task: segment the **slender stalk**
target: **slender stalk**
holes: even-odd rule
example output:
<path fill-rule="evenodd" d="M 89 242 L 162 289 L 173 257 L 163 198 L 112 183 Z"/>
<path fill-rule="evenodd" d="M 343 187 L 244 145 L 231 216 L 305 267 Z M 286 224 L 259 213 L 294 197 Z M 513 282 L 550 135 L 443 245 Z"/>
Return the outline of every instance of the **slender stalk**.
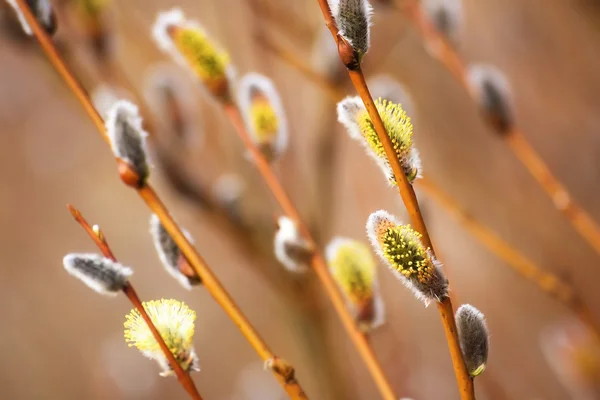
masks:
<path fill-rule="evenodd" d="M 530 259 L 501 238 L 491 229 L 481 223 L 460 206 L 458 202 L 439 188 L 433 181 L 424 177 L 415 181 L 418 187 L 451 215 L 481 244 L 503 261 L 522 277 L 533 283 L 539 289 L 571 309 L 600 338 L 600 326 L 594 319 L 589 308 L 578 299 L 575 289 L 569 284 L 556 275 L 543 269 Z M 292 53 L 267 38 L 263 38 L 266 49 L 270 50 L 274 54 L 298 69 L 304 76 L 326 92 L 332 101 L 337 102 L 344 96 L 344 92 L 312 69 L 302 60 Z M 319 79 L 312 78 L 318 75 Z M 303 73 L 310 70 L 308 74 Z"/>
<path fill-rule="evenodd" d="M 199 400 L 203 400 L 188 372 L 183 370 L 166 344 L 145 309 L 132 284 L 129 281 L 123 289 L 124 294 L 127 296 L 147 324 L 151 332 L 170 364 L 177 377 L 179 382 L 188 393 L 192 399 Z M 118 261 L 112 252 L 102 232 L 91 227 L 79 211 L 71 205 L 67 205 L 67 207 L 74 218 L 88 234 L 95 243 L 105 257 L 115 262 Z"/>
<path fill-rule="evenodd" d="M 316 249 L 312 258 L 311 265 L 323 286 L 352 342 L 355 346 L 366 365 L 384 399 L 388 400 L 397 399 L 395 394 L 363 332 L 358 329 L 354 319 L 349 312 L 341 295 L 327 268 L 326 263 L 307 227 L 302 220 L 296 208 L 290 199 L 270 166 L 250 138 L 239 110 L 235 104 L 226 102 L 223 106 L 226 113 L 232 122 L 237 133 L 250 154 L 256 166 L 276 200 L 284 212 L 297 223 L 301 232 L 311 247 Z"/>
<path fill-rule="evenodd" d="M 204 286 L 217 302 L 225 311 L 262 359 L 266 362 L 276 357 L 256 331 L 194 247 L 185 236 L 174 221 L 167 209 L 150 185 L 146 185 L 136 189 L 139 195 L 159 218 L 162 224 L 173 239 L 186 259 L 202 280 Z M 52 41 L 40 26 L 27 5 L 25 0 L 16 0 L 26 18 L 41 46 L 51 62 L 76 96 L 104 138 L 108 142 L 103 120 L 94 107 L 88 95 L 77 79 L 66 65 L 60 56 Z M 308 399 L 295 377 L 285 376 L 273 369 L 271 370 L 291 399 Z M 125 164 L 117 160 L 122 176 L 132 173 L 123 168 Z"/>
<path fill-rule="evenodd" d="M 573 199 L 567 188 L 556 178 L 542 158 L 529 143 L 520 127 L 513 125 L 511 129 L 501 136 L 516 156 L 545 191 L 552 200 L 556 208 L 565 215 L 569 222 L 580 235 L 596 252 L 600 255 L 600 225 L 577 203 Z M 403 9 L 405 13 L 417 28 L 427 46 L 431 48 L 433 56 L 449 70 L 454 78 L 460 82 L 473 98 L 474 93 L 467 80 L 467 70 L 464 62 L 458 53 L 446 39 L 438 32 L 424 12 L 418 1 L 410 0 L 408 4 L 399 4 L 398 7 Z"/>
<path fill-rule="evenodd" d="M 334 20 L 327 0 L 318 0 L 321 9 L 327 26 L 338 46 L 341 61 L 348 67 L 348 73 L 353 84 L 363 102 L 385 151 L 387 157 L 393 171 L 403 201 L 415 229 L 422 234 L 423 244 L 434 252 L 432 243 L 421 213 L 415 193 L 412 186 L 407 179 L 397 158 L 394 149 L 368 88 L 358 60 L 354 50 L 348 42 L 342 38 Z M 459 344 L 451 299 L 447 298 L 437 304 L 448 345 L 461 399 L 466 400 L 475 399 L 473 381 L 469 376 Z"/>

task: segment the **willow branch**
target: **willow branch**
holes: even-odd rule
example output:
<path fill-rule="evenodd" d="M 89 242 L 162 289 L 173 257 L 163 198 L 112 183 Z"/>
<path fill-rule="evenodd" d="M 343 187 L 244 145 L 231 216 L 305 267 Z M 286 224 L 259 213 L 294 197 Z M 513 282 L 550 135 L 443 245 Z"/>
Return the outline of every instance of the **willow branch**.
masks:
<path fill-rule="evenodd" d="M 151 185 L 147 184 L 140 187 L 135 187 L 138 194 L 146 203 L 151 211 L 155 213 L 186 259 L 203 282 L 203 284 L 211 295 L 224 310 L 262 359 L 266 362 L 276 357 L 239 308 L 195 248 L 185 236 L 180 228 L 174 221 L 168 210 L 157 195 Z M 104 126 L 104 122 L 94 107 L 88 95 L 77 79 L 71 72 L 60 56 L 52 41 L 40 26 L 27 5 L 26 0 L 16 0 L 26 18 L 41 46 L 51 62 L 76 96 L 96 126 L 103 138 L 108 142 L 108 137 Z M 291 399 L 306 399 L 307 397 L 294 376 L 285 376 L 272 368 L 273 373 Z M 127 171 L 126 164 L 117 160 L 121 176 L 131 175 L 131 171 Z"/>
<path fill-rule="evenodd" d="M 188 372 L 183 370 L 181 366 L 177 361 L 144 308 L 140 299 L 131 283 L 127 282 L 123 289 L 124 293 L 138 311 L 148 326 L 155 340 L 156 340 L 183 388 L 187 391 L 191 398 L 197 400 L 203 400 Z M 105 257 L 117 263 L 117 260 L 109 246 L 103 233 L 99 230 L 92 228 L 79 211 L 71 205 L 67 205 L 67 207 L 74 218 L 88 234 L 100 250 Z"/>
<path fill-rule="evenodd" d="M 338 47 L 341 62 L 348 68 L 349 77 L 362 100 L 382 144 L 396 180 L 401 197 L 410 217 L 412 225 L 422 236 L 423 244 L 435 254 L 431 240 L 422 216 L 416 196 L 412 186 L 407 179 L 396 155 L 392 144 L 370 93 L 360 66 L 356 53 L 350 44 L 339 34 L 339 30 L 334 20 L 327 0 L 318 0 L 322 12 L 326 23 Z M 461 398 L 465 400 L 475 399 L 473 381 L 469 375 L 463 358 L 458 339 L 452 303 L 448 297 L 436 303 L 438 308 L 446 337 Z"/>

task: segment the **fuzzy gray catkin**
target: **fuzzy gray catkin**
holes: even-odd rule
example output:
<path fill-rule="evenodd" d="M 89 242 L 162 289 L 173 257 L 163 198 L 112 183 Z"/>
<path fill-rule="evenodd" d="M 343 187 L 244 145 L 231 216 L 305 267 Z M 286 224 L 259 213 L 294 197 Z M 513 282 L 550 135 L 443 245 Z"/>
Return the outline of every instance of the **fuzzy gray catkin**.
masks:
<path fill-rule="evenodd" d="M 119 100 L 113 104 L 108 112 L 108 116 L 105 122 L 107 134 L 110 140 L 112 151 L 116 157 L 125 161 L 139 177 L 139 185 L 143 187 L 149 175 L 149 168 L 147 160 L 146 138 L 147 134 L 142 127 L 142 120 L 139 115 L 137 106 L 130 102 L 123 100 Z"/>
<path fill-rule="evenodd" d="M 153 238 L 155 248 L 163 265 L 169 274 L 173 277 L 184 287 L 188 289 L 195 285 L 201 284 L 201 280 L 197 275 L 189 276 L 183 273 L 181 269 L 182 263 L 187 262 L 183 256 L 178 246 L 166 230 L 157 216 L 153 213 L 150 219 L 150 231 Z M 184 235 L 191 241 L 191 237 L 188 233 L 184 231 Z"/>
<path fill-rule="evenodd" d="M 341 34 L 352 46 L 354 50 L 358 53 L 359 59 L 366 54 L 369 49 L 370 43 L 370 31 L 372 12 L 372 8 L 367 0 L 328 0 L 333 16 Z"/>
<path fill-rule="evenodd" d="M 52 35 L 56 32 L 57 27 L 56 18 L 51 4 L 49 0 L 26 0 L 25 2 L 43 29 L 45 30 L 47 34 Z M 30 36 L 34 34 L 16 0 L 7 0 L 7 2 L 14 10 L 25 33 Z"/>
<path fill-rule="evenodd" d="M 480 109 L 490 124 L 501 134 L 505 134 L 514 126 L 514 108 L 509 83 L 502 71 L 490 65 L 480 64 L 476 64 L 468 67 L 467 76 L 467 80 L 474 95 Z"/>
<path fill-rule="evenodd" d="M 114 295 L 124 288 L 133 272 L 131 269 L 109 259 L 93 253 L 71 253 L 64 257 L 63 261 L 64 267 L 67 272 L 79 279 L 92 289 L 101 294 L 110 295 Z"/>
<path fill-rule="evenodd" d="M 473 377 L 480 375 L 485 369 L 487 361 L 489 349 L 489 335 L 487 326 L 483 314 L 476 308 L 468 304 L 465 304 L 460 306 L 456 312 L 455 317 L 460 345 L 468 372 Z"/>

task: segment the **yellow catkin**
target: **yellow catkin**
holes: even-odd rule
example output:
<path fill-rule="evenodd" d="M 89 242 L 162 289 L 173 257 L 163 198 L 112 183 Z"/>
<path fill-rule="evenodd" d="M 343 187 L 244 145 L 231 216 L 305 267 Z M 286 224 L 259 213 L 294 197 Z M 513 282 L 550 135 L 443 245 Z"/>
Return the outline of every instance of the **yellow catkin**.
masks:
<path fill-rule="evenodd" d="M 194 324 L 196 313 L 183 303 L 172 299 L 162 299 L 142 303 L 144 307 L 167 346 L 185 371 L 191 366 L 193 349 L 192 339 L 194 334 Z M 135 347 L 148 357 L 159 361 L 165 358 L 164 354 L 138 310 L 134 309 L 126 316 L 124 336 L 129 345 Z"/>
<path fill-rule="evenodd" d="M 334 257 L 329 262 L 332 274 L 334 278 L 344 293 L 351 302 L 357 305 L 362 305 L 369 302 L 373 296 L 373 291 L 376 274 L 376 264 L 371 254 L 369 247 L 359 242 L 348 240 L 337 247 Z"/>
<path fill-rule="evenodd" d="M 268 101 L 263 99 L 257 99 L 252 102 L 250 110 L 250 117 L 252 128 L 256 138 L 259 143 L 267 143 L 276 139 L 279 127 L 279 123 L 276 112 Z"/>
<path fill-rule="evenodd" d="M 378 111 L 399 160 L 404 160 L 408 155 L 413 144 L 412 138 L 413 134 L 413 126 L 411 120 L 407 115 L 400 104 L 396 104 L 380 98 L 374 101 Z M 376 155 L 380 157 L 386 157 L 385 151 L 367 111 L 363 110 L 357 115 L 357 122 L 360 128 L 362 134 L 365 138 L 369 146 Z"/>
<path fill-rule="evenodd" d="M 209 85 L 216 82 L 227 80 L 226 71 L 230 62 L 228 54 L 221 51 L 216 48 L 213 42 L 199 29 L 189 28 L 173 27 L 171 35 L 176 48 L 183 56 L 199 78 Z"/>
<path fill-rule="evenodd" d="M 410 225 L 400 225 L 398 226 L 388 226 L 380 232 L 379 237 L 384 256 L 396 270 L 407 278 L 412 279 L 416 279 L 421 283 L 426 284 L 430 282 L 435 273 L 435 269 L 428 254 L 427 250 L 422 244 L 421 239 L 421 234 L 412 229 Z"/>

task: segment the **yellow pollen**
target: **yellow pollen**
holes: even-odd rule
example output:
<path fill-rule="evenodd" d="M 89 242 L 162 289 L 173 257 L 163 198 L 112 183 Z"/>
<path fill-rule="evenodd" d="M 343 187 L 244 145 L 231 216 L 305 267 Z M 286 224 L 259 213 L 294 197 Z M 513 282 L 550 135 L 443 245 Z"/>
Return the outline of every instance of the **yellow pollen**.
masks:
<path fill-rule="evenodd" d="M 194 333 L 194 324 L 196 313 L 183 303 L 172 299 L 162 299 L 142 303 L 144 308 L 169 349 L 185 370 L 191 366 L 192 340 Z M 150 358 L 160 360 L 166 358 L 145 321 L 137 309 L 133 309 L 126 317 L 124 337 L 130 346 L 134 346 Z"/>
<path fill-rule="evenodd" d="M 434 267 L 426 249 L 421 242 L 421 234 L 412 229 L 410 225 L 405 225 L 391 226 L 387 225 L 387 228 L 378 234 L 379 240 L 384 256 L 397 271 L 406 277 L 412 279 L 416 279 L 421 283 L 429 283 L 433 277 Z"/>
<path fill-rule="evenodd" d="M 376 264 L 370 252 L 369 247 L 357 241 L 352 241 L 348 240 L 338 247 L 333 259 L 329 261 L 332 274 L 342 291 L 351 302 L 356 305 L 363 305 L 369 301 L 373 295 L 373 287 L 376 275 Z"/>
<path fill-rule="evenodd" d="M 412 146 L 413 124 L 400 104 L 396 104 L 380 98 L 375 101 L 375 104 L 394 149 L 399 160 L 405 159 L 408 155 Z M 370 148 L 374 151 L 377 156 L 382 157 L 386 156 L 384 148 L 376 132 L 372 122 L 366 109 L 358 115 L 357 120 L 358 125 Z"/>
<path fill-rule="evenodd" d="M 200 79 L 208 83 L 213 83 L 220 80 L 226 80 L 226 70 L 229 63 L 229 57 L 225 52 L 219 51 L 209 39 L 201 30 L 191 28 L 171 27 L 171 35 L 175 46 L 184 57 Z"/>
<path fill-rule="evenodd" d="M 271 142 L 276 138 L 279 125 L 278 117 L 270 102 L 261 98 L 253 101 L 250 110 L 250 116 L 252 128 L 258 142 L 261 143 Z"/>

